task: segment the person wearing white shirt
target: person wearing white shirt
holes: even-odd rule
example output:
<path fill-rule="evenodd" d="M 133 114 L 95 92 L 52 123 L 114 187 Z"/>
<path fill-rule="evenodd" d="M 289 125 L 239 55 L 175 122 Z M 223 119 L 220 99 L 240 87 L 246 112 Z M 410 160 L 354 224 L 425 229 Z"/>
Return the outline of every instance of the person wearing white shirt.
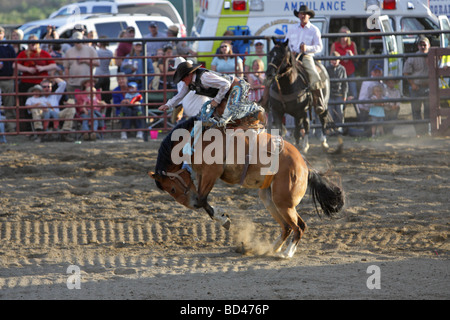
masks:
<path fill-rule="evenodd" d="M 164 111 L 172 108 L 180 104 L 190 91 L 195 91 L 195 94 L 205 96 L 211 98 L 210 106 L 216 109 L 223 101 L 225 104 L 225 108 L 221 116 L 217 121 L 210 119 L 211 122 L 215 122 L 219 126 L 225 126 L 229 121 L 241 118 L 248 115 L 263 111 L 262 107 L 253 102 L 248 99 L 248 94 L 249 84 L 244 80 L 232 75 L 222 75 L 210 70 L 200 68 L 201 64 L 193 64 L 188 61 L 179 64 L 174 75 L 174 83 L 183 82 L 183 86 L 178 88 L 179 90 L 178 94 L 168 101 L 163 105 L 159 107 L 159 110 Z M 237 100 L 229 99 L 229 97 L 237 97 Z M 230 92 L 234 91 L 239 92 L 234 95 Z"/>
<path fill-rule="evenodd" d="M 49 79 L 45 79 L 41 82 L 41 86 L 43 90 L 42 94 L 46 102 L 49 107 L 49 111 L 45 118 L 48 119 L 52 118 L 57 119 L 74 119 L 76 111 L 74 107 L 66 107 L 61 110 L 59 109 L 60 103 L 61 98 L 65 91 L 66 87 L 66 81 L 59 78 L 55 78 L 54 81 L 58 84 L 58 88 L 53 93 L 52 88 L 52 83 Z M 65 120 L 61 131 L 71 131 L 73 120 Z M 68 136 L 68 134 L 61 135 L 61 140 L 69 142 L 73 142 L 74 140 Z M 58 129 L 59 125 L 59 121 L 54 121 L 54 129 Z"/>
<path fill-rule="evenodd" d="M 177 85 L 178 93 L 171 99 L 165 104 L 172 108 L 178 106 L 173 104 L 177 103 L 181 99 L 181 103 L 183 107 L 183 111 L 186 116 L 190 117 L 198 115 L 202 106 L 203 106 L 205 102 L 209 101 L 213 98 L 206 96 L 202 95 L 198 95 L 194 90 L 190 90 L 186 95 L 184 90 L 185 84 L 182 80 Z M 187 61 L 182 57 L 177 57 L 175 60 L 174 68 L 177 68 L 179 64 Z M 191 60 L 187 60 L 188 62 L 193 63 Z"/>
<path fill-rule="evenodd" d="M 303 55 L 302 60 L 303 65 L 309 77 L 309 85 L 312 91 L 315 109 L 317 114 L 321 116 L 325 111 L 324 101 L 322 92 L 323 86 L 318 72 L 315 65 L 314 58 L 314 54 L 321 52 L 323 47 L 320 30 L 309 21 L 315 16 L 315 12 L 311 10 L 305 5 L 301 5 L 299 11 L 294 10 L 294 15 L 300 19 L 300 23 L 290 26 L 286 35 L 285 41 L 289 41 L 288 44 L 291 51 L 297 54 Z"/>

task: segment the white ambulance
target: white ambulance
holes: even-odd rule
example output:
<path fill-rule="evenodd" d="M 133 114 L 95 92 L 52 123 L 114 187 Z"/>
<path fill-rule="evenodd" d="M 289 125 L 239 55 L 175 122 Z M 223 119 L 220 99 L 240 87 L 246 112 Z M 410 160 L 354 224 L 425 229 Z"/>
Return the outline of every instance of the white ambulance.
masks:
<path fill-rule="evenodd" d="M 311 0 L 305 1 L 273 0 L 200 0 L 200 10 L 192 31 L 192 37 L 222 36 L 227 29 L 239 26 L 247 26 L 252 36 L 269 36 L 285 34 L 289 24 L 298 23 L 298 19 L 293 15 L 293 11 L 299 9 L 301 5 L 306 5 L 315 12 L 315 18 L 311 20 L 321 31 L 323 35 L 337 33 L 342 26 L 347 26 L 353 32 L 361 32 L 378 31 L 379 26 L 384 31 L 406 31 L 439 30 L 439 19 L 430 11 L 428 0 Z M 416 41 L 418 36 L 406 36 L 374 37 L 353 37 L 352 40 L 356 42 L 359 54 L 404 53 L 417 51 Z M 215 54 L 220 41 L 199 41 L 197 50 L 199 54 Z M 323 37 L 324 48 L 323 55 L 328 55 L 331 44 L 337 39 Z M 432 45 L 440 46 L 439 34 L 429 35 Z M 402 63 L 398 60 L 385 61 L 385 65 L 390 64 L 391 69 L 396 68 Z M 202 62 L 208 67 L 212 58 L 201 58 Z M 378 18 L 383 16 L 381 24 Z M 399 74 L 401 70 L 397 69 L 395 73 Z"/>

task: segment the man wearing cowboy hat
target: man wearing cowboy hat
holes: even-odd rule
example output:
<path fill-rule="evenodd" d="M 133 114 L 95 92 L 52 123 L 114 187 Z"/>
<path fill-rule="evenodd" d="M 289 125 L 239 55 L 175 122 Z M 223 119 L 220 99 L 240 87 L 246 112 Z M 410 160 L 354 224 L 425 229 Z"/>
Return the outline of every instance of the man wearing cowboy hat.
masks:
<path fill-rule="evenodd" d="M 159 107 L 159 110 L 165 111 L 181 103 L 182 99 L 192 90 L 197 94 L 212 98 L 210 105 L 214 109 L 223 102 L 227 103 L 219 120 L 209 119 L 214 122 L 219 126 L 225 126 L 230 120 L 234 120 L 258 112 L 263 111 L 263 109 L 255 103 L 248 100 L 248 94 L 249 84 L 244 80 L 231 75 L 222 75 L 218 73 L 201 68 L 199 64 L 194 64 L 187 61 L 179 64 L 174 75 L 174 82 L 177 83 L 181 81 L 184 82 L 184 86 L 175 97 L 170 100 L 169 105 L 167 103 Z M 236 91 L 236 94 L 232 94 L 232 91 Z M 233 96 L 233 100 L 228 98 Z"/>
<path fill-rule="evenodd" d="M 174 75 L 174 82 L 176 83 L 183 82 L 184 84 L 178 94 L 168 101 L 166 104 L 159 107 L 162 111 L 170 109 L 178 105 L 187 94 L 192 90 L 196 91 L 197 94 L 213 98 L 211 105 L 213 107 L 217 107 L 223 99 L 231 86 L 231 81 L 224 77 L 216 73 L 200 68 L 201 64 L 195 64 L 189 61 L 179 63 Z"/>
<path fill-rule="evenodd" d="M 289 42 L 290 51 L 303 55 L 302 61 L 309 78 L 309 85 L 312 91 L 315 109 L 317 114 L 319 115 L 325 112 L 324 102 L 322 92 L 323 85 L 322 83 L 314 62 L 314 54 L 322 51 L 323 47 L 320 30 L 309 21 L 315 16 L 315 12 L 311 10 L 305 5 L 301 5 L 299 10 L 294 10 L 294 16 L 298 17 L 301 20 L 298 24 L 290 26 L 284 40 Z"/>
<path fill-rule="evenodd" d="M 213 99 L 210 97 L 198 94 L 197 95 L 195 91 L 191 90 L 185 95 L 183 91 L 185 84 L 182 80 L 177 85 L 178 93 L 164 105 L 169 106 L 170 109 L 179 106 L 175 103 L 181 99 L 181 103 L 183 107 L 182 113 L 184 111 L 185 115 L 189 117 L 197 115 L 200 111 L 200 110 L 204 103 Z M 174 67 L 176 70 L 180 64 L 187 61 L 182 57 L 176 57 Z M 186 60 L 192 64 L 194 63 L 190 60 Z"/>

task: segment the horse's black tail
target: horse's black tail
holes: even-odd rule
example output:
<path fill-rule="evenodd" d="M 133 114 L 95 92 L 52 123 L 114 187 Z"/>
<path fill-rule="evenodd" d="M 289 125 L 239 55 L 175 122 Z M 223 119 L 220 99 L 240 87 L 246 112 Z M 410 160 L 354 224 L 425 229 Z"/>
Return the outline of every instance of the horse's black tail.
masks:
<path fill-rule="evenodd" d="M 317 206 L 317 201 L 322 209 L 326 216 L 332 217 L 336 213 L 340 211 L 344 205 L 344 193 L 342 188 L 327 179 L 321 174 L 314 170 L 310 169 L 308 176 L 308 185 L 309 185 L 313 203 L 318 214 L 320 217 L 320 212 Z"/>

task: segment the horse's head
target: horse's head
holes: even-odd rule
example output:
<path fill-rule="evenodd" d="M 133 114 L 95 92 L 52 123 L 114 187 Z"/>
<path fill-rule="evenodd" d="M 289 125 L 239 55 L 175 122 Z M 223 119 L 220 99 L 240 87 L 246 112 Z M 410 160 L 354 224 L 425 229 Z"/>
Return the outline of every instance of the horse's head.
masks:
<path fill-rule="evenodd" d="M 270 80 L 274 78 L 280 71 L 288 65 L 290 56 L 289 53 L 288 41 L 282 42 L 276 41 L 273 38 L 274 46 L 267 56 L 267 60 L 268 64 L 266 72 L 266 78 Z"/>
<path fill-rule="evenodd" d="M 171 196 L 178 202 L 183 205 L 191 209 L 195 209 L 194 205 L 197 203 L 197 193 L 196 188 L 193 182 L 191 175 L 188 170 L 184 169 L 180 169 L 172 172 L 162 172 L 160 173 L 148 172 L 148 175 L 153 179 L 154 179 L 157 186 L 160 189 L 167 192 Z"/>

